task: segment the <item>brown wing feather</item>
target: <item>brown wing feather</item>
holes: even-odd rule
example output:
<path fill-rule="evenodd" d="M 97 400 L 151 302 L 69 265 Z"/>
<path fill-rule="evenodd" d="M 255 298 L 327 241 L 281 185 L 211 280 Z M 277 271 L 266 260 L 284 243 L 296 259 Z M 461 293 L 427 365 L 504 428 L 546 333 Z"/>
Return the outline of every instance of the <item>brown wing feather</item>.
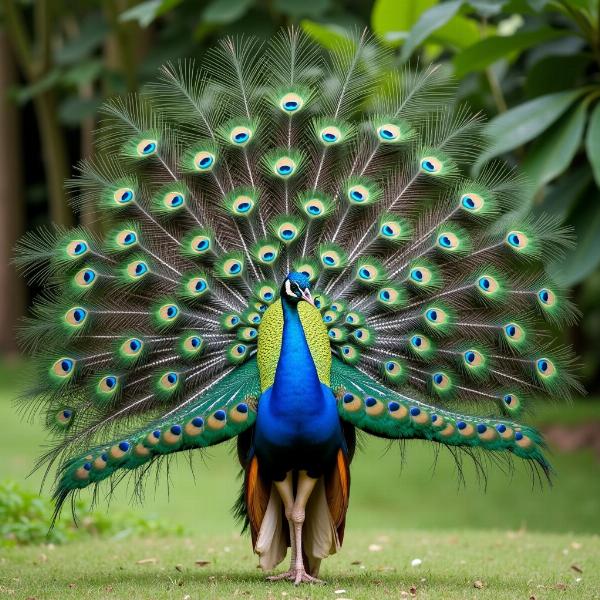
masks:
<path fill-rule="evenodd" d="M 258 535 L 268 504 L 270 493 L 270 483 L 265 482 L 260 475 L 257 457 L 253 457 L 246 468 L 245 479 L 245 498 L 253 545 L 255 546 Z"/>
<path fill-rule="evenodd" d="M 341 449 L 338 452 L 336 463 L 330 474 L 326 478 L 326 496 L 329 509 L 336 527 L 340 544 L 343 542 L 346 514 L 349 502 L 350 486 L 350 479 L 349 462 L 347 457 Z"/>

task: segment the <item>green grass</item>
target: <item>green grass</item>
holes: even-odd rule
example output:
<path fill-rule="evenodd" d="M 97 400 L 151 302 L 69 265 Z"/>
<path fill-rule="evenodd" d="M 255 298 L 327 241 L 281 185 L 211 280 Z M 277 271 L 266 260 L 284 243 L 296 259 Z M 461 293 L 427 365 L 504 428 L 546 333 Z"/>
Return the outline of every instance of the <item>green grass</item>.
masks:
<path fill-rule="evenodd" d="M 324 562 L 323 576 L 331 582 L 326 588 L 295 591 L 285 584 L 265 585 L 247 539 L 240 539 L 230 509 L 239 489 L 238 466 L 226 444 L 195 458 L 195 480 L 184 460 L 172 470 L 170 479 L 150 480 L 145 504 L 133 508 L 140 514 L 184 524 L 186 538 L 106 540 L 98 538 L 50 549 L 39 546 L 0 550 L 0 598 L 12 588 L 17 598 L 84 598 L 223 598 L 235 595 L 285 599 L 294 597 L 365 598 L 397 597 L 415 584 L 421 598 L 546 598 L 555 597 L 591 598 L 600 585 L 591 565 L 600 561 L 600 541 L 588 534 L 600 534 L 600 464 L 589 450 L 551 456 L 557 472 L 554 488 L 533 488 L 529 471 L 520 464 L 511 478 L 490 467 L 487 491 L 478 483 L 473 469 L 465 464 L 466 487 L 459 487 L 456 469 L 447 453 L 441 454 L 433 471 L 434 457 L 430 443 L 409 442 L 403 468 L 397 446 L 386 451 L 387 443 L 372 438 L 355 458 L 346 540 L 341 554 Z M 20 421 L 9 401 L 16 395 L 24 372 L 20 369 L 0 370 L 0 421 L 4 427 L 0 442 L 0 478 L 13 478 L 32 490 L 39 484 L 40 474 L 26 479 L 45 436 L 38 425 Z M 569 413 L 570 423 L 599 417 L 596 403 L 579 405 L 576 419 Z M 122 509 L 130 503 L 128 489 L 117 491 L 111 505 Z M 560 421 L 560 409 L 550 409 L 542 422 Z M 207 558 L 212 562 L 205 568 L 194 567 L 195 558 Z M 136 565 L 137 559 L 157 557 L 157 564 Z M 409 566 L 415 556 L 424 559 L 419 570 Z M 369 544 L 381 544 L 382 552 L 369 552 Z M 474 589 L 473 582 L 478 579 L 485 582 L 484 589 Z M 569 568 L 574 563 L 583 568 L 583 575 Z M 335 589 L 346 589 L 347 593 L 334 595 Z M 365 568 L 350 563 L 359 559 Z M 566 584 L 566 591 L 552 586 Z M 103 505 L 108 514 L 114 509 Z M 40 562 L 43 553 L 49 560 Z"/>
<path fill-rule="evenodd" d="M 597 567 L 600 556 L 599 537 L 488 531 L 469 532 L 373 529 L 368 531 L 350 530 L 342 552 L 324 562 L 321 575 L 329 584 L 325 586 L 306 586 L 296 589 L 288 582 L 266 583 L 262 572 L 257 569 L 247 540 L 234 535 L 200 535 L 189 538 L 146 539 L 122 541 L 92 541 L 48 549 L 42 547 L 13 549 L 0 564 L 0 597 L 55 599 L 176 599 L 201 600 L 239 597 L 289 600 L 293 598 L 362 599 L 400 598 L 414 586 L 418 599 L 528 599 L 575 598 L 589 600 L 600 597 L 600 574 Z M 197 559 L 211 561 L 202 568 L 194 565 Z M 417 557 L 423 561 L 419 567 L 411 567 L 411 561 Z M 368 550 L 372 543 L 382 548 L 376 552 Z M 473 587 L 478 580 L 484 585 L 480 589 Z M 136 563 L 153 558 L 156 562 Z M 574 571 L 573 564 L 583 572 Z"/>

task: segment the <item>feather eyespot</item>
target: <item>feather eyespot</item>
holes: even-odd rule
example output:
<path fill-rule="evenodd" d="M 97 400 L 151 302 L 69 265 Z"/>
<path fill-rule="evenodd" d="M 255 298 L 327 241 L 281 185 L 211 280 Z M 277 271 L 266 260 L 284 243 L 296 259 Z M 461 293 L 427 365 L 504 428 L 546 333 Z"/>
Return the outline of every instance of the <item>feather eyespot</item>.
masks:
<path fill-rule="evenodd" d="M 244 361 L 248 355 L 249 351 L 249 347 L 245 344 L 238 342 L 230 345 L 227 351 L 227 357 L 230 363 L 234 364 L 238 364 Z"/>
<path fill-rule="evenodd" d="M 315 199 L 307 201 L 304 205 L 304 209 L 306 213 L 309 217 L 314 218 L 322 216 L 325 211 L 324 203 L 321 200 Z"/>
<path fill-rule="evenodd" d="M 368 202 L 370 193 L 368 188 L 363 185 L 354 185 L 349 187 L 347 192 L 348 198 L 352 204 L 362 204 Z"/>
<path fill-rule="evenodd" d="M 419 334 L 415 334 L 410 338 L 409 342 L 412 349 L 418 353 L 422 354 L 428 352 L 431 348 L 431 343 L 428 338 L 424 336 Z"/>
<path fill-rule="evenodd" d="M 87 288 L 93 285 L 96 279 L 97 275 L 96 270 L 89 268 L 84 268 L 74 275 L 74 280 L 77 286 L 84 288 Z"/>
<path fill-rule="evenodd" d="M 294 113 L 298 111 L 302 108 L 304 104 L 304 100 L 300 95 L 296 93 L 291 92 L 282 96 L 279 102 L 279 106 L 281 110 L 287 113 Z"/>
<path fill-rule="evenodd" d="M 243 269 L 243 265 L 241 261 L 237 259 L 229 259 L 223 264 L 223 269 L 226 274 L 230 276 L 236 276 L 240 275 Z"/>
<path fill-rule="evenodd" d="M 51 368 L 51 373 L 57 377 L 65 379 L 71 376 L 74 372 L 76 362 L 73 358 L 63 357 L 56 360 L 53 364 Z"/>
<path fill-rule="evenodd" d="M 158 144 L 155 139 L 143 139 L 137 144 L 136 149 L 138 156 L 143 157 L 149 156 L 154 154 L 157 152 Z"/>
<path fill-rule="evenodd" d="M 168 304 L 161 306 L 158 310 L 158 316 L 161 321 L 166 322 L 173 322 L 178 317 L 179 313 L 179 308 L 174 304 Z"/>
<path fill-rule="evenodd" d="M 178 191 L 173 191 L 166 194 L 163 199 L 163 203 L 165 207 L 170 210 L 177 210 L 181 208 L 185 205 L 186 200 L 184 194 Z"/>
<path fill-rule="evenodd" d="M 122 356 L 129 359 L 138 357 L 141 353 L 143 349 L 144 345 L 142 341 L 138 338 L 133 337 L 126 340 L 121 344 L 120 351 Z"/>
<path fill-rule="evenodd" d="M 511 413 L 515 413 L 519 411 L 521 407 L 521 402 L 519 396 L 511 392 L 506 394 L 502 398 L 503 403 L 504 407 L 507 411 Z"/>
<path fill-rule="evenodd" d="M 437 174 L 441 171 L 442 167 L 441 161 L 437 158 L 433 156 L 428 156 L 421 159 L 420 166 L 421 172 L 428 174 Z"/>
<path fill-rule="evenodd" d="M 196 355 L 203 350 L 204 346 L 204 341 L 199 335 L 193 334 L 188 336 L 183 339 L 182 346 L 184 353 L 190 356 Z"/>
<path fill-rule="evenodd" d="M 447 312 L 443 309 L 438 307 L 431 307 L 425 310 L 425 318 L 428 324 L 434 327 L 439 327 L 447 324 L 449 320 L 449 316 Z"/>
<path fill-rule="evenodd" d="M 206 172 L 211 170 L 214 166 L 216 159 L 215 155 L 211 152 L 207 151 L 200 151 L 195 154 L 193 161 L 194 166 L 195 170 L 202 172 Z"/>
<path fill-rule="evenodd" d="M 554 363 L 550 359 L 546 358 L 539 358 L 535 363 L 536 371 L 541 378 L 546 379 L 553 377 L 556 373 L 556 369 Z"/>
<path fill-rule="evenodd" d="M 71 241 L 67 246 L 66 251 L 67 255 L 71 258 L 79 258 L 87 254 L 90 249 L 88 244 L 85 240 L 80 239 Z"/>
<path fill-rule="evenodd" d="M 452 232 L 443 232 L 438 235 L 437 241 L 437 245 L 440 249 L 449 251 L 453 251 L 459 248 L 460 241 L 457 235 Z"/>
<path fill-rule="evenodd" d="M 238 338 L 242 341 L 251 342 L 257 338 L 258 332 L 255 327 L 243 327 L 237 331 Z"/>
<path fill-rule="evenodd" d="M 222 325 L 226 330 L 230 330 L 238 326 L 241 322 L 240 317 L 236 314 L 226 314 L 222 320 Z"/>
<path fill-rule="evenodd" d="M 116 203 L 120 205 L 124 205 L 128 204 L 134 200 L 134 193 L 132 189 L 127 187 L 123 187 L 116 190 L 113 194 L 113 198 Z"/>
<path fill-rule="evenodd" d="M 255 204 L 253 198 L 247 195 L 239 195 L 233 202 L 232 207 L 234 212 L 239 215 L 244 216 L 249 214 L 253 211 Z"/>
<path fill-rule="evenodd" d="M 529 244 L 529 238 L 523 233 L 519 231 L 512 231 L 507 234 L 505 240 L 506 244 L 511 248 L 519 252 L 524 250 Z"/>
<path fill-rule="evenodd" d="M 240 146 L 244 146 L 249 142 L 252 137 L 253 133 L 251 129 L 247 127 L 243 126 L 239 126 L 233 128 L 230 133 L 229 137 L 230 141 L 236 145 Z"/>
<path fill-rule="evenodd" d="M 381 142 L 386 143 L 391 143 L 395 142 L 399 140 L 401 135 L 401 131 L 398 126 L 390 123 L 381 125 L 377 129 L 377 134 Z"/>
<path fill-rule="evenodd" d="M 511 322 L 503 326 L 503 332 L 506 339 L 509 343 L 514 343 L 518 344 L 523 342 L 525 338 L 525 330 L 521 326 L 516 323 Z"/>
<path fill-rule="evenodd" d="M 544 307 L 553 307 L 556 303 L 556 296 L 552 290 L 548 288 L 543 288 L 537 292 L 537 296 L 539 303 Z"/>
<path fill-rule="evenodd" d="M 356 364 L 360 358 L 360 354 L 357 348 L 350 344 L 346 344 L 340 347 L 341 356 L 343 361 L 349 364 Z"/>
<path fill-rule="evenodd" d="M 64 318 L 65 318 L 66 323 L 72 327 L 76 327 L 77 328 L 83 326 L 86 321 L 88 316 L 88 312 L 84 308 L 80 307 L 74 307 L 67 311 Z"/>
<path fill-rule="evenodd" d="M 473 369 L 477 369 L 483 367 L 485 364 L 485 358 L 483 354 L 477 350 L 473 349 L 468 349 L 463 353 L 463 357 L 464 363 L 468 368 Z"/>
<path fill-rule="evenodd" d="M 126 229 L 118 232 L 115 237 L 115 241 L 118 247 L 123 249 L 132 247 L 138 243 L 138 238 L 137 234 L 134 230 L 130 229 Z"/>
<path fill-rule="evenodd" d="M 285 178 L 289 177 L 294 174 L 297 166 L 296 162 L 291 158 L 286 156 L 278 159 L 274 164 L 273 168 L 274 174 L 279 176 Z"/>
<path fill-rule="evenodd" d="M 150 272 L 149 266 L 145 261 L 139 260 L 135 260 L 128 264 L 126 269 L 128 276 L 132 279 L 140 279 Z"/>
<path fill-rule="evenodd" d="M 446 373 L 442 372 L 435 372 L 431 377 L 433 388 L 437 391 L 441 392 L 448 391 L 451 387 L 452 383 L 450 377 Z"/>
<path fill-rule="evenodd" d="M 211 247 L 211 240 L 209 236 L 203 235 L 198 235 L 193 237 L 190 243 L 191 251 L 195 254 L 202 255 L 209 251 Z"/>
<path fill-rule="evenodd" d="M 298 235 L 299 231 L 295 224 L 291 223 L 283 223 L 278 227 L 277 231 L 277 235 L 284 243 L 288 243 L 294 240 Z"/>
<path fill-rule="evenodd" d="M 258 291 L 258 296 L 263 302 L 267 303 L 271 303 L 274 299 L 276 295 L 276 292 L 275 288 L 269 285 L 262 285 Z"/>
<path fill-rule="evenodd" d="M 411 269 L 410 274 L 410 278 L 412 282 L 420 286 L 424 286 L 430 283 L 433 277 L 433 273 L 429 268 L 422 266 L 416 266 Z"/>
<path fill-rule="evenodd" d="M 257 256 L 258 260 L 264 264 L 271 264 L 275 262 L 278 257 L 279 251 L 278 247 L 272 244 L 264 244 L 259 247 L 256 251 Z"/>
<path fill-rule="evenodd" d="M 485 204 L 483 197 L 478 194 L 472 193 L 466 193 L 461 196 L 460 201 L 460 206 L 467 211 L 472 213 L 476 213 L 480 212 L 483 208 Z"/>
<path fill-rule="evenodd" d="M 379 232 L 382 237 L 386 239 L 393 240 L 399 238 L 402 233 L 401 227 L 398 222 L 393 221 L 384 221 L 380 226 Z"/>
<path fill-rule="evenodd" d="M 338 253 L 334 251 L 328 251 L 321 254 L 321 262 L 325 268 L 334 268 L 340 265 L 340 257 Z"/>
<path fill-rule="evenodd" d="M 338 143 L 342 140 L 342 135 L 341 131 L 338 127 L 334 126 L 327 126 L 320 130 L 319 135 L 320 138 L 325 144 L 330 145 Z"/>
<path fill-rule="evenodd" d="M 186 291 L 194 297 L 199 297 L 205 294 L 209 289 L 208 283 L 205 277 L 200 276 L 196 276 L 191 278 L 186 284 Z"/>
<path fill-rule="evenodd" d="M 61 410 L 56 413 L 56 423 L 60 426 L 65 427 L 69 425 L 72 421 L 74 415 L 74 411 L 70 408 L 66 408 Z M 91 464 L 90 467 L 91 469 Z M 85 469 L 88 470 L 90 469 Z"/>
<path fill-rule="evenodd" d="M 172 391 L 179 385 L 180 377 L 178 373 L 173 371 L 170 371 L 165 373 L 160 377 L 159 382 L 160 387 L 165 391 Z"/>
<path fill-rule="evenodd" d="M 497 280 L 493 277 L 489 275 L 483 275 L 478 279 L 477 284 L 479 290 L 484 294 L 488 296 L 491 296 L 500 290 L 500 285 Z"/>
<path fill-rule="evenodd" d="M 118 387 L 119 381 L 118 377 L 111 375 L 107 375 L 100 380 L 97 386 L 97 391 L 104 395 L 108 395 L 112 394 L 117 391 Z"/>

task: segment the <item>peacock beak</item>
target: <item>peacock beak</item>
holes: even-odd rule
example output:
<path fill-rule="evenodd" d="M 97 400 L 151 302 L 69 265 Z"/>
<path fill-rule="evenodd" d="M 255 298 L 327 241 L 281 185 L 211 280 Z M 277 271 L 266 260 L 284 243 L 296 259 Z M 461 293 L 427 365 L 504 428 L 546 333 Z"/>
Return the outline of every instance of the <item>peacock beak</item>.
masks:
<path fill-rule="evenodd" d="M 309 288 L 302 290 L 302 298 L 309 303 L 314 307 L 315 306 L 314 301 L 311 294 Z"/>

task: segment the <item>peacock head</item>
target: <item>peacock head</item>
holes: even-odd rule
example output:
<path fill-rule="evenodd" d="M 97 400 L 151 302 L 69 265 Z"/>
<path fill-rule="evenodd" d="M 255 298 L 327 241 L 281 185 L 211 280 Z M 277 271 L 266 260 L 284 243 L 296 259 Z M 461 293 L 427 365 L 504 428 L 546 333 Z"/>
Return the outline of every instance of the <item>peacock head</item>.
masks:
<path fill-rule="evenodd" d="M 304 273 L 296 272 L 290 272 L 284 281 L 281 290 L 281 297 L 285 299 L 288 302 L 294 305 L 303 300 L 307 301 L 314 306 L 314 302 L 310 292 L 310 280 Z"/>

